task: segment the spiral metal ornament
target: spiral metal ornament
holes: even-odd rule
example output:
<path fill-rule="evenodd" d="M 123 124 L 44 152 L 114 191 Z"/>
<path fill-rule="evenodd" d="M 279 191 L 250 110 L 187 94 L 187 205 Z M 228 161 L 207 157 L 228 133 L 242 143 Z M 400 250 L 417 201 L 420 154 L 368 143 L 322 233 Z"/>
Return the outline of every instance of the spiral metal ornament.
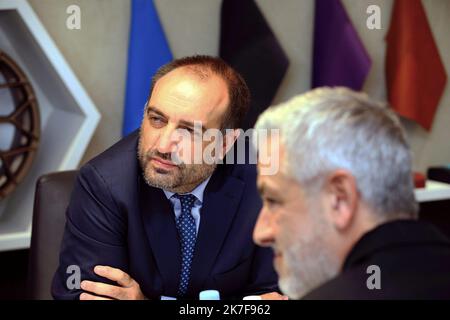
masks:
<path fill-rule="evenodd" d="M 5 198 L 12 193 L 25 177 L 30 169 L 38 147 L 40 136 L 40 121 L 39 110 L 35 94 L 29 80 L 19 66 L 4 52 L 0 51 L 0 200 Z"/>

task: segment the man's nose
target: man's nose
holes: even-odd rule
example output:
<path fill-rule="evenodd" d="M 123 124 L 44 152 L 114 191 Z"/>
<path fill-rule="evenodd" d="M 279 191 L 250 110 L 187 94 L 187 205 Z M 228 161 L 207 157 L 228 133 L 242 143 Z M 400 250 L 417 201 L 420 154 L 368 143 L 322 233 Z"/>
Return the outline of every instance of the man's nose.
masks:
<path fill-rule="evenodd" d="M 273 224 L 267 212 L 263 207 L 260 212 L 256 223 L 254 228 L 253 235 L 253 239 L 256 244 L 263 247 L 267 247 L 272 245 L 274 241 L 274 231 Z"/>
<path fill-rule="evenodd" d="M 166 153 L 170 153 L 174 151 L 177 143 L 176 139 L 174 139 L 174 131 L 176 131 L 168 126 L 161 131 L 158 142 L 157 147 L 158 152 L 165 154 Z"/>

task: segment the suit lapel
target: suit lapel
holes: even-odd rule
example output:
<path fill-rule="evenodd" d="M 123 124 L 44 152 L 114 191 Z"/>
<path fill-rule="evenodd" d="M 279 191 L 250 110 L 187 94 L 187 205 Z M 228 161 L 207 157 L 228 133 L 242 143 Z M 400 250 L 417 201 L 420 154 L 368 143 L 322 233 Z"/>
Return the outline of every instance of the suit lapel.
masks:
<path fill-rule="evenodd" d="M 242 197 L 245 184 L 243 181 L 231 176 L 226 176 L 224 170 L 216 170 L 205 191 L 201 213 L 200 228 L 197 236 L 195 252 L 191 267 L 191 278 L 190 283 L 196 286 L 190 285 L 187 294 L 189 296 L 194 296 L 201 287 L 209 275 L 217 256 L 228 233 Z"/>
<path fill-rule="evenodd" d="M 173 209 L 169 201 L 161 189 L 151 187 L 146 184 L 140 176 L 140 193 L 140 201 L 141 211 L 147 236 L 154 255 L 155 262 L 164 281 L 165 294 L 171 296 L 176 296 L 178 287 L 181 262 L 180 247 Z"/>

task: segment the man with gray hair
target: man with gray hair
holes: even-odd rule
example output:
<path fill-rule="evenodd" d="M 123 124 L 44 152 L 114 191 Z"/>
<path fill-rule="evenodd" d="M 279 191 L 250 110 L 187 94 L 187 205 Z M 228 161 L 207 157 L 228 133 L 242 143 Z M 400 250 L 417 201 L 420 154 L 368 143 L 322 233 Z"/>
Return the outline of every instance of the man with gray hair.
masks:
<path fill-rule="evenodd" d="M 261 169 L 268 163 L 258 162 L 258 187 L 264 202 L 254 230 L 254 239 L 260 246 L 271 246 L 275 254 L 274 264 L 279 276 L 279 284 L 282 291 L 292 299 L 450 299 L 450 241 L 431 225 L 417 221 L 418 209 L 413 188 L 410 150 L 398 118 L 391 110 L 369 99 L 365 94 L 357 93 L 345 88 L 319 88 L 267 110 L 258 119 L 256 129 L 279 129 L 281 134 L 279 149 L 280 170 L 274 175 L 263 175 Z"/>

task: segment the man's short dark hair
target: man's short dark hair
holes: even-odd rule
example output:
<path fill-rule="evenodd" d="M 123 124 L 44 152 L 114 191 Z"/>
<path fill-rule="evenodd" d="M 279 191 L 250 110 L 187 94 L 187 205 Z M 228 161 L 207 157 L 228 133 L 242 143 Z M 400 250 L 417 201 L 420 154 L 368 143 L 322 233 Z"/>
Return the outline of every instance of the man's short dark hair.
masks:
<path fill-rule="evenodd" d="M 149 101 L 155 85 L 158 80 L 170 72 L 181 67 L 188 67 L 197 74 L 201 78 L 207 78 L 211 72 L 220 77 L 225 81 L 228 87 L 229 99 L 229 104 L 222 121 L 222 125 L 221 129 L 231 128 L 235 129 L 240 127 L 243 120 L 247 113 L 250 106 L 250 92 L 248 87 L 241 75 L 224 61 L 222 58 L 203 55 L 195 55 L 174 60 L 159 68 L 157 72 L 153 76 L 150 89 Z"/>

